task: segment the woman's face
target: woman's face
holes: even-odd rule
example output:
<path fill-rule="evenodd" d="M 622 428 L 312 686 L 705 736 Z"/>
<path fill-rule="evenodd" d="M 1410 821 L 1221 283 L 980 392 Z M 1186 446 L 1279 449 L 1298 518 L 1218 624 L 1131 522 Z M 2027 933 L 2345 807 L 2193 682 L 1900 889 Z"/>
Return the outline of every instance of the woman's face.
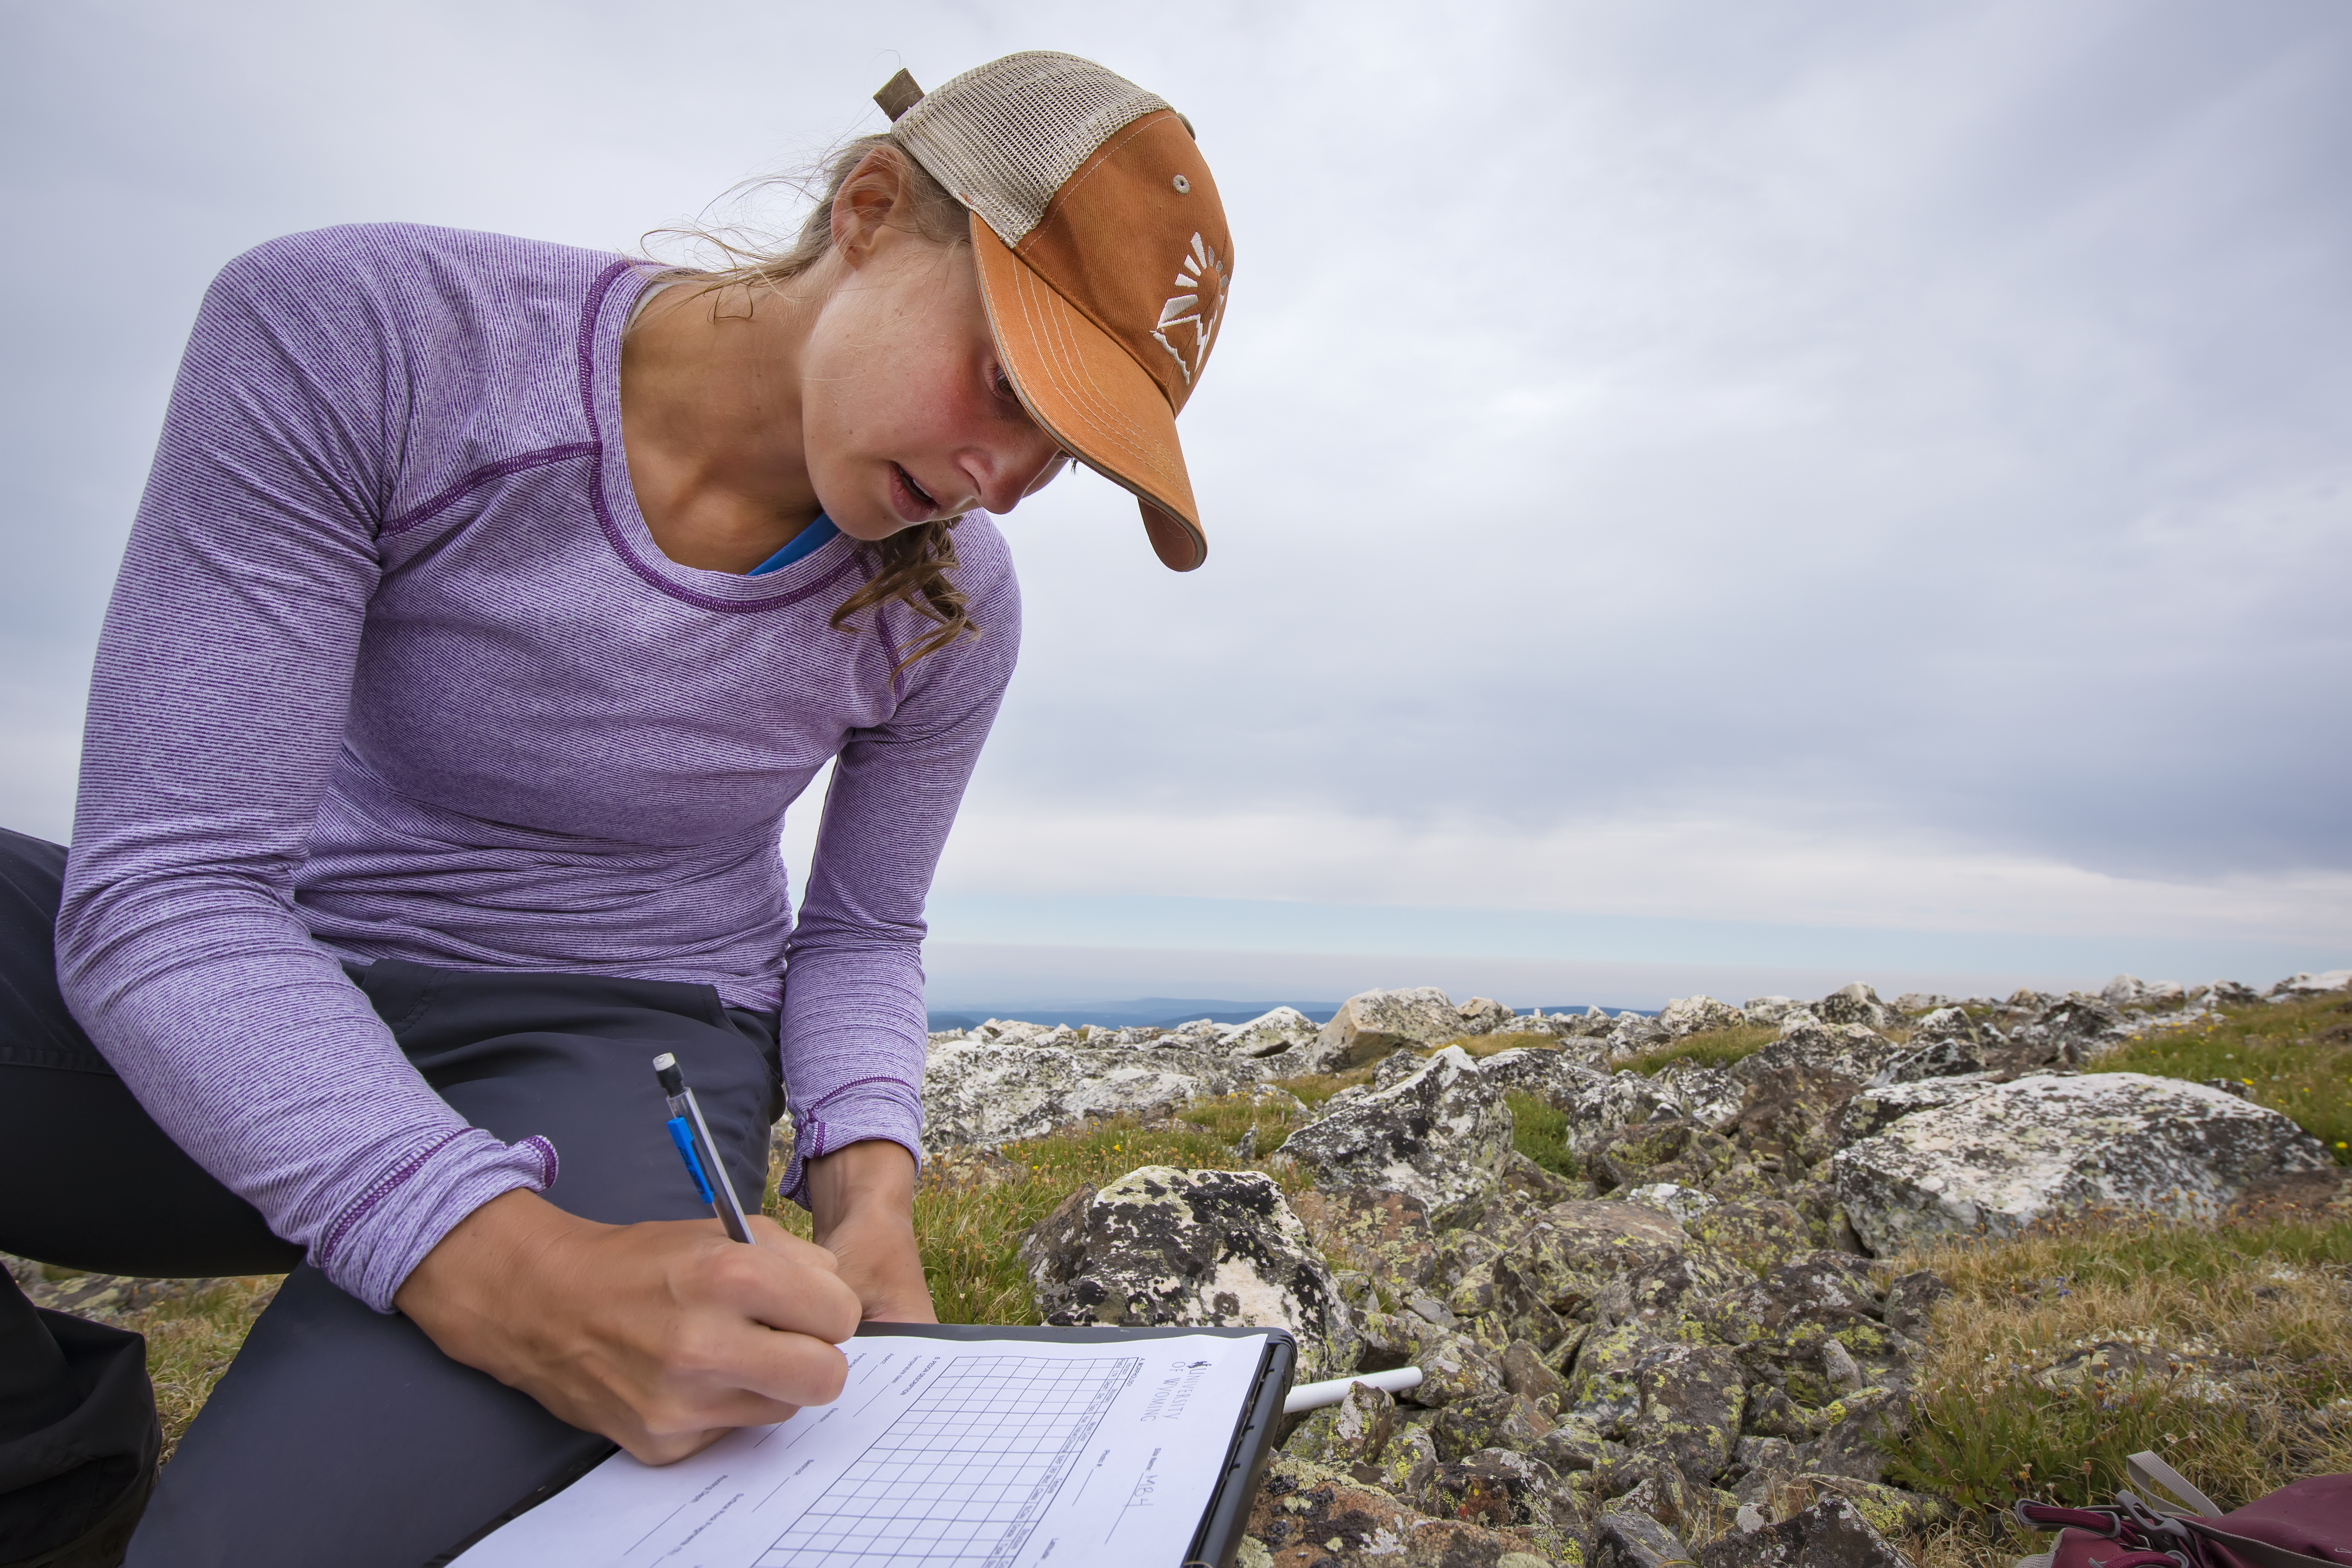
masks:
<path fill-rule="evenodd" d="M 1058 473 L 1065 455 L 1025 412 L 998 361 L 969 244 L 944 245 L 885 226 L 841 275 L 823 304 L 800 359 L 803 447 L 810 480 L 827 516 L 847 535 L 869 541 L 976 508 L 1003 514 Z"/>

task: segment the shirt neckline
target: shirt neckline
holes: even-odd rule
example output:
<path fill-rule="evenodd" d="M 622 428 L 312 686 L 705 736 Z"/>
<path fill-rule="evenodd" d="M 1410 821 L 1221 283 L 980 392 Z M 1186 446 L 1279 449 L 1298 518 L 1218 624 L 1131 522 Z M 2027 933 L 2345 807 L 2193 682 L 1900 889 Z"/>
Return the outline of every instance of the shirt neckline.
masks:
<path fill-rule="evenodd" d="M 606 268 L 593 282 L 583 308 L 577 349 L 583 413 L 598 456 L 591 495 L 598 521 L 615 552 L 643 581 L 671 597 L 713 611 L 743 613 L 780 609 L 834 587 L 857 572 L 863 554 L 855 541 L 838 531 L 784 565 L 752 575 L 680 566 L 660 552 L 637 505 L 620 435 L 619 362 L 621 339 L 635 310 L 658 276 L 644 265 L 624 258 Z"/>

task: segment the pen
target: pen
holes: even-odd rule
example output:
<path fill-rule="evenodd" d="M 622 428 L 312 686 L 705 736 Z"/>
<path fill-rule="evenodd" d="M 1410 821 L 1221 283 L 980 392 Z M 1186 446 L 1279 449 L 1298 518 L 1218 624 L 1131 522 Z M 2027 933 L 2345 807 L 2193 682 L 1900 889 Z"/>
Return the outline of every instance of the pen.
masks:
<path fill-rule="evenodd" d="M 742 1211 L 692 1090 L 686 1086 L 674 1055 L 666 1052 L 652 1060 L 670 1113 L 667 1127 L 702 1199 L 709 1204 L 731 1239 L 746 1244 L 753 1244 Z"/>

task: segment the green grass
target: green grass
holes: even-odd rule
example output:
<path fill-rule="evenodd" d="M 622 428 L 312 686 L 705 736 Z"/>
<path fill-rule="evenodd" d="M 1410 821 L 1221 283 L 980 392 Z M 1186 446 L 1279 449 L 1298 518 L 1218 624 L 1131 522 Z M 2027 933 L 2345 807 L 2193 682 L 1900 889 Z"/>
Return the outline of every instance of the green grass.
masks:
<path fill-rule="evenodd" d="M 2296 1002 L 2230 1009 L 2222 1021 L 2200 1028 L 2170 1030 L 2105 1051 L 2084 1067 L 2087 1072 L 2129 1071 L 2197 1080 L 2228 1078 L 2247 1084 L 2252 1100 L 2284 1113 L 2326 1144 L 2339 1164 L 2352 1164 L 2352 1000 L 2335 995 Z"/>
<path fill-rule="evenodd" d="M 1612 1068 L 1650 1075 L 1670 1067 L 1724 1068 L 1757 1052 L 1778 1037 L 1779 1029 L 1770 1026 L 1744 1025 L 1697 1033 L 1632 1056 L 1613 1058 Z"/>
<path fill-rule="evenodd" d="M 2000 1243 L 1956 1241 L 1914 1252 L 1895 1267 L 1936 1268 L 1955 1291 L 1938 1309 L 1932 1349 L 1919 1378 L 1922 1416 L 1892 1449 L 1897 1483 L 1967 1504 L 2003 1506 L 2019 1496 L 2064 1502 L 2105 1501 L 2125 1484 L 2124 1458 L 2153 1448 L 2228 1508 L 2305 1475 L 2352 1469 L 2352 1411 L 2327 1408 L 2352 1394 L 2352 1222 L 2282 1221 L 2210 1228 L 2094 1222 Z M 2182 1371 L 2116 1371 L 2053 1387 L 2036 1378 L 2072 1349 L 2135 1333 L 2190 1358 Z"/>
<path fill-rule="evenodd" d="M 1557 1174 L 1570 1177 L 1578 1175 L 1577 1161 L 1567 1142 L 1568 1116 L 1545 1100 L 1511 1090 L 1505 1097 L 1514 1117 L 1514 1149 Z"/>

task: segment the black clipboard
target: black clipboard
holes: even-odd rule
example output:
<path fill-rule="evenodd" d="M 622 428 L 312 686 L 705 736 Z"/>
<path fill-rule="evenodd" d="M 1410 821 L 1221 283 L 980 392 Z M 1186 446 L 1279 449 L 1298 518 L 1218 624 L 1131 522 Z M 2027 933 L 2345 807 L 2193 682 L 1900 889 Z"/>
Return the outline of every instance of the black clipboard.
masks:
<path fill-rule="evenodd" d="M 1267 1343 L 1249 1395 L 1236 1416 L 1223 1470 L 1180 1568 L 1234 1568 L 1251 1510 L 1274 1449 L 1276 1434 L 1297 1365 L 1297 1345 L 1289 1331 L 1279 1328 L 1041 1328 L 982 1325 L 869 1322 L 860 1325 L 856 1337 L 906 1337 L 968 1341 L 1003 1340 L 1064 1343 L 1122 1343 L 1146 1340 L 1194 1336 L 1237 1338 L 1265 1336 Z"/>

